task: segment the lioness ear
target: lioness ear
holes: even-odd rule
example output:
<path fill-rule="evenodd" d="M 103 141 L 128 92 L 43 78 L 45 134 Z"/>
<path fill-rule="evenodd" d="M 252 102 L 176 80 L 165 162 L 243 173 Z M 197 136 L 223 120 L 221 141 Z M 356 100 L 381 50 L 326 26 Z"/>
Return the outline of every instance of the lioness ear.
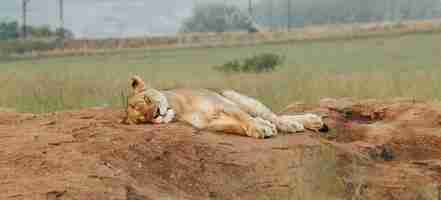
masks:
<path fill-rule="evenodd" d="M 131 80 L 131 85 L 132 89 L 136 92 L 139 92 L 145 90 L 145 84 L 143 80 L 138 76 L 133 76 Z"/>

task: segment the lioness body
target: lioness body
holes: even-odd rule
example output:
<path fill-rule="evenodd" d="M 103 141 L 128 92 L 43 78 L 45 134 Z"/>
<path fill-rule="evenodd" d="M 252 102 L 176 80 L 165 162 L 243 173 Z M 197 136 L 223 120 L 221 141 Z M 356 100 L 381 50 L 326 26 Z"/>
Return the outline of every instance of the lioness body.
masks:
<path fill-rule="evenodd" d="M 130 123 L 168 123 L 172 121 L 180 121 L 185 122 L 199 129 L 214 131 L 219 131 L 258 138 L 264 138 L 277 135 L 278 130 L 286 132 L 298 132 L 304 130 L 304 126 L 296 120 L 289 120 L 292 118 L 279 117 L 258 101 L 230 90 L 216 91 L 205 89 L 176 89 L 160 91 L 152 89 L 146 89 L 143 80 L 138 77 L 134 77 L 132 81 L 133 93 L 129 100 L 125 122 Z M 319 117 L 311 115 L 299 116 L 317 129 L 322 128 L 323 123 Z"/>
<path fill-rule="evenodd" d="M 175 111 L 177 120 L 184 121 L 189 123 L 198 128 L 202 128 L 207 127 L 210 122 L 220 117 L 221 113 L 226 109 L 234 109 L 234 104 L 218 94 L 211 91 L 205 90 L 177 89 L 161 91 L 166 97 L 169 103 L 170 108 L 171 108 Z"/>

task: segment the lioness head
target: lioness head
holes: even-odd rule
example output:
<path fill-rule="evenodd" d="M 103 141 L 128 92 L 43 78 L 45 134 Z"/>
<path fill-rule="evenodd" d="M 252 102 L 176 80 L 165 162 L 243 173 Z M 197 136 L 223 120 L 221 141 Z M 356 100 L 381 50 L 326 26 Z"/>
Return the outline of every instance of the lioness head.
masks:
<path fill-rule="evenodd" d="M 133 76 L 130 83 L 132 90 L 132 92 L 127 101 L 126 116 L 123 120 L 123 123 L 130 124 L 134 124 L 149 123 L 153 121 L 159 114 L 159 105 L 155 103 L 151 96 L 152 95 L 148 95 L 145 82 L 138 76 Z"/>

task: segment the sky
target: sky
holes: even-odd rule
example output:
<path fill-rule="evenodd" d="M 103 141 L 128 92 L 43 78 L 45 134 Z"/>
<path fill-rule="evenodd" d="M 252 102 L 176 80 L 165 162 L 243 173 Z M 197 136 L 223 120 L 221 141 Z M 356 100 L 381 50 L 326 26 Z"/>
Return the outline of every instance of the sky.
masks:
<path fill-rule="evenodd" d="M 64 0 L 65 13 L 64 17 L 65 27 L 73 31 L 76 37 L 98 38 L 113 37 L 118 37 L 141 36 L 157 34 L 172 34 L 177 32 L 183 19 L 191 15 L 191 11 L 195 4 L 199 2 L 216 1 L 216 0 Z M 48 24 L 54 27 L 59 25 L 58 14 L 58 0 L 30 0 L 28 8 L 28 20 L 29 24 L 38 25 Z M 22 0 L 1 0 L 0 5 L 0 19 L 18 20 L 21 23 L 21 4 Z M 226 1 L 232 2 L 245 1 L 247 0 L 217 0 L 222 2 Z"/>

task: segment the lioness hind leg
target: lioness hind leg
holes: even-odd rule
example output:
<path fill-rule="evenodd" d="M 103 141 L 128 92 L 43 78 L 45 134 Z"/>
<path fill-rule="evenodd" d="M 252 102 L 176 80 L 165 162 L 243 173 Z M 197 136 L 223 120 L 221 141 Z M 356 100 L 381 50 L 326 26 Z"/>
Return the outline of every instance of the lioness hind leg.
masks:
<path fill-rule="evenodd" d="M 252 116 L 266 120 L 276 125 L 277 128 L 280 132 L 291 133 L 303 132 L 305 129 L 317 131 L 321 130 L 325 131 L 328 129 L 326 125 L 320 116 L 313 114 L 294 115 L 290 115 L 278 116 L 274 113 L 266 106 L 259 101 L 255 99 L 239 93 L 232 90 L 225 90 L 220 92 L 221 95 L 234 103 L 240 107 L 240 109 L 244 111 Z"/>
<path fill-rule="evenodd" d="M 277 117 L 269 108 L 259 101 L 251 97 L 244 95 L 232 90 L 225 90 L 220 93 L 220 94 L 227 99 L 235 103 L 242 110 L 254 117 L 259 117 L 263 119 L 267 120 L 273 123 L 277 122 Z"/>
<path fill-rule="evenodd" d="M 277 135 L 277 131 L 276 126 L 272 123 L 259 117 L 255 118 L 244 112 L 237 109 L 232 109 L 230 110 L 223 110 L 216 119 L 212 120 L 207 127 L 208 130 L 215 131 L 221 131 L 229 133 L 241 135 L 248 136 L 256 138 L 268 138 Z"/>

